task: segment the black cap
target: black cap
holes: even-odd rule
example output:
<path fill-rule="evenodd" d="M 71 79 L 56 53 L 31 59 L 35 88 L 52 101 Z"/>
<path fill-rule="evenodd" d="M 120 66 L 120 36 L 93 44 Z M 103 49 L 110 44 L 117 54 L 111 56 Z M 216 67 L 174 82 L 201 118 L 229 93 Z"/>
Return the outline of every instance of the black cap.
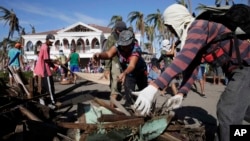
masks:
<path fill-rule="evenodd" d="M 55 40 L 55 36 L 52 34 L 47 34 L 46 39 L 47 40 L 51 41 L 49 42 L 54 42 Z"/>
<path fill-rule="evenodd" d="M 118 45 L 121 46 L 127 46 L 131 44 L 134 40 L 134 36 L 133 32 L 132 32 L 129 30 L 125 30 L 121 32 L 119 36 L 119 38 L 117 42 Z"/>
<path fill-rule="evenodd" d="M 122 21 L 117 21 L 114 27 L 114 29 L 121 31 L 128 29 L 127 28 L 126 23 Z"/>

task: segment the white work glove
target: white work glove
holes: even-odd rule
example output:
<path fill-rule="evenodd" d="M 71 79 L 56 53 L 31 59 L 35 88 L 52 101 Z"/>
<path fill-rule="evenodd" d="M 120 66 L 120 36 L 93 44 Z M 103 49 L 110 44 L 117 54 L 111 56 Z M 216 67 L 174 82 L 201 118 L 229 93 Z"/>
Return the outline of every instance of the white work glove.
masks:
<path fill-rule="evenodd" d="M 167 111 L 175 109 L 180 107 L 182 103 L 183 97 L 182 95 L 178 94 L 174 96 L 172 96 L 172 97 L 168 99 L 167 104 Z"/>
<path fill-rule="evenodd" d="M 158 89 L 155 87 L 151 85 L 148 85 L 147 87 L 142 90 L 138 92 L 133 92 L 131 93 L 137 96 L 138 96 L 138 97 L 134 105 L 133 106 L 135 109 L 136 110 L 142 111 L 141 112 L 142 115 L 149 114 L 149 113 L 151 109 L 152 102 L 156 93 L 157 93 Z"/>

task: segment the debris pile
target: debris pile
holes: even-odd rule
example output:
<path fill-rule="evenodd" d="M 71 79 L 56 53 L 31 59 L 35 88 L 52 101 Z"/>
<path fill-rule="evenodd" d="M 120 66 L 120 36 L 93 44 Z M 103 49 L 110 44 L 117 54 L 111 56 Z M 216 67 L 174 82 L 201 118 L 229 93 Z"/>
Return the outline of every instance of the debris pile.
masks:
<path fill-rule="evenodd" d="M 151 115 L 146 117 L 142 116 L 132 109 L 127 109 L 118 101 L 111 99 L 117 108 L 113 108 L 109 106 L 106 101 L 98 98 L 95 98 L 84 103 L 79 103 L 76 105 L 58 107 L 58 109 L 51 109 L 47 106 L 39 103 L 39 98 L 49 98 L 47 94 L 37 94 L 38 87 L 36 89 L 34 85 L 26 85 L 26 87 L 31 86 L 34 88 L 26 88 L 32 91 L 32 97 L 27 98 L 20 88 L 16 87 L 9 87 L 4 84 L 6 83 L 1 83 L 0 88 L 5 91 L 1 94 L 0 103 L 0 129 L 1 140 L 12 141 L 46 141 L 54 140 L 61 141 L 75 141 L 79 140 L 83 141 L 88 140 L 88 141 L 105 140 L 125 140 L 129 141 L 150 140 L 174 140 L 178 141 L 183 140 L 205 140 L 205 131 L 204 127 L 200 121 L 193 119 L 194 123 L 190 124 L 187 119 L 182 121 L 182 120 L 175 119 L 174 112 L 164 111 L 164 104 L 160 107 L 155 106 Z M 71 117 L 66 117 L 73 106 L 76 107 L 75 113 L 71 113 Z"/>

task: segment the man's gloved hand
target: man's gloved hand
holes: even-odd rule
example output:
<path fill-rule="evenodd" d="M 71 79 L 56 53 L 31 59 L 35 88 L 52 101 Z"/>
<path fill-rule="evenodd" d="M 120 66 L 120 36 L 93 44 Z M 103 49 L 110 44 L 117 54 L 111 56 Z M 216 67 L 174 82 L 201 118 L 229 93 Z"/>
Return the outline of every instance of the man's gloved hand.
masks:
<path fill-rule="evenodd" d="M 180 107 L 182 103 L 183 97 L 183 95 L 182 94 L 178 94 L 174 96 L 172 96 L 172 97 L 168 99 L 167 104 L 167 111 L 175 109 Z"/>
<path fill-rule="evenodd" d="M 142 115 L 149 114 L 149 113 L 151 109 L 152 102 L 156 93 L 157 93 L 158 89 L 155 87 L 151 85 L 148 85 L 147 87 L 142 90 L 138 92 L 133 92 L 131 93 L 138 96 L 138 97 L 134 105 L 133 106 L 135 109 L 136 110 L 142 111 L 141 112 Z"/>

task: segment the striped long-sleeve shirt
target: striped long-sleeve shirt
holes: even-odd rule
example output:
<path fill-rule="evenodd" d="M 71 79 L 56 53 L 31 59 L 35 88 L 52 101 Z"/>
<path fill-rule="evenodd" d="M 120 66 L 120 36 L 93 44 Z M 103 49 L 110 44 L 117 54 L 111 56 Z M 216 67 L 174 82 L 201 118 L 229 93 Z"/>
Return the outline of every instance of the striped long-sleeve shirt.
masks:
<path fill-rule="evenodd" d="M 179 54 L 165 70 L 160 76 L 154 83 L 162 89 L 167 86 L 170 81 L 178 74 L 184 72 L 183 80 L 178 93 L 187 94 L 195 80 L 195 77 L 198 71 L 198 67 L 201 61 L 202 57 L 205 48 L 212 48 L 219 46 L 223 47 L 226 52 L 230 54 L 230 48 L 234 41 L 230 39 L 218 42 L 212 44 L 208 47 L 207 44 L 218 36 L 222 34 L 232 32 L 223 25 L 218 23 L 210 22 L 203 20 L 195 20 L 189 28 L 185 44 L 182 50 Z M 242 40 L 238 39 L 239 46 L 241 57 L 245 65 L 250 65 L 250 43 L 246 40 Z M 231 59 L 230 63 L 234 65 L 239 64 L 237 58 L 236 53 L 234 48 L 232 48 L 232 52 Z"/>

